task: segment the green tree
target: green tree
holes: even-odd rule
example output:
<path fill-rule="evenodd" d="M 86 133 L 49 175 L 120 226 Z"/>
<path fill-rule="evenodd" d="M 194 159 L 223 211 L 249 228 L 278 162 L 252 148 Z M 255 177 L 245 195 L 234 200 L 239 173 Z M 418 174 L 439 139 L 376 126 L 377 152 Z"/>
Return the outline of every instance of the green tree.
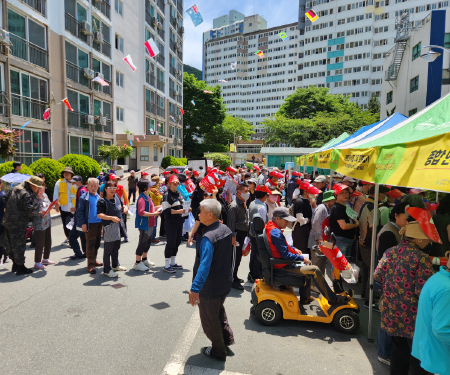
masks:
<path fill-rule="evenodd" d="M 81 176 L 85 182 L 86 182 L 89 177 L 97 177 L 101 170 L 98 162 L 85 155 L 73 154 L 68 154 L 57 160 L 65 166 L 70 166 L 75 174 Z"/>
<path fill-rule="evenodd" d="M 235 136 L 239 137 L 240 140 L 249 140 L 254 133 L 252 125 L 248 122 L 240 118 L 234 117 L 226 113 L 224 121 L 220 124 L 214 127 L 213 131 L 205 135 L 205 143 L 214 144 L 221 144 L 234 143 Z"/>
<path fill-rule="evenodd" d="M 115 161 L 118 159 L 125 158 L 132 155 L 133 149 L 131 146 L 120 146 L 113 144 L 111 145 L 103 145 L 98 148 L 99 152 L 99 155 L 105 160 L 109 158 L 111 161 L 111 165 L 115 165 Z"/>
<path fill-rule="evenodd" d="M 391 111 L 386 110 L 386 113 L 387 117 L 388 117 L 394 114 L 396 110 L 396 106 L 394 106 Z"/>
<path fill-rule="evenodd" d="M 372 112 L 374 115 L 378 115 L 378 119 L 379 119 L 381 106 L 379 99 L 375 96 L 373 96 L 369 99 L 368 106 L 368 111 Z"/>
<path fill-rule="evenodd" d="M 41 158 L 31 164 L 30 167 L 34 174 L 41 173 L 45 176 L 45 184 L 49 189 L 52 194 L 53 192 L 54 186 L 61 177 L 61 173 L 65 166 L 61 163 L 55 160 L 47 158 Z"/>
<path fill-rule="evenodd" d="M 225 155 L 220 153 L 211 153 L 207 155 L 205 155 L 206 158 L 211 159 L 212 159 L 214 165 L 216 164 L 220 164 L 220 168 L 223 169 L 231 165 L 231 161 L 232 163 L 230 156 Z"/>
<path fill-rule="evenodd" d="M 8 161 L 10 162 L 7 162 L 0 164 L 0 177 L 1 177 L 12 171 L 13 167 L 13 161 Z M 22 164 L 22 167 L 19 173 L 24 174 L 33 175 L 33 173 L 32 169 L 24 164 Z"/>

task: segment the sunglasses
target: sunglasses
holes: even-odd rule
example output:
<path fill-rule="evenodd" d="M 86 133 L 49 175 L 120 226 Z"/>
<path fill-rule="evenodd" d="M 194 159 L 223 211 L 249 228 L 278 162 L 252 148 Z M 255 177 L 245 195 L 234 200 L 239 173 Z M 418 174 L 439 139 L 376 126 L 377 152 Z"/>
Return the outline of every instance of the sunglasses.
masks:
<path fill-rule="evenodd" d="M 107 189 L 112 190 L 117 190 L 117 187 L 107 187 Z"/>

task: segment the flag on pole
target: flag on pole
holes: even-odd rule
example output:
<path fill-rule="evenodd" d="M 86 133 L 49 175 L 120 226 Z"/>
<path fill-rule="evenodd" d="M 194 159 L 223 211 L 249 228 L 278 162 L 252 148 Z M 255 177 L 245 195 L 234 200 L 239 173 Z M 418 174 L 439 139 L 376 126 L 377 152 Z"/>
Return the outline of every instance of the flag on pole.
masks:
<path fill-rule="evenodd" d="M 278 34 L 283 41 L 288 41 L 289 39 L 289 37 L 283 32 L 281 32 Z"/>
<path fill-rule="evenodd" d="M 195 5 L 194 5 L 186 11 L 191 18 L 192 21 L 195 27 L 196 27 L 203 22 L 203 18 L 197 6 Z"/>
<path fill-rule="evenodd" d="M 43 118 L 44 120 L 48 120 L 50 117 L 50 108 L 47 108 L 43 114 Z"/>
<path fill-rule="evenodd" d="M 231 69 L 234 70 L 236 69 L 237 65 L 237 61 L 233 63 L 231 63 Z"/>
<path fill-rule="evenodd" d="M 159 127 L 161 127 L 161 124 L 159 123 L 156 125 Z"/>
<path fill-rule="evenodd" d="M 124 146 L 125 150 L 127 147 L 127 145 L 125 143 Z"/>
<path fill-rule="evenodd" d="M 153 57 L 159 54 L 159 50 L 154 40 L 152 39 L 150 39 L 145 42 L 145 45 L 151 57 Z"/>
<path fill-rule="evenodd" d="M 130 145 L 133 146 L 133 142 L 131 141 L 130 140 Z"/>
<path fill-rule="evenodd" d="M 195 101 L 193 100 L 191 100 L 191 102 L 195 107 Z"/>
<path fill-rule="evenodd" d="M 138 137 L 136 137 L 136 140 L 139 144 L 140 141 Z"/>
<path fill-rule="evenodd" d="M 136 69 L 136 67 L 133 63 L 131 56 L 128 54 L 127 56 L 122 59 L 130 66 L 133 71 L 133 73 Z"/>
<path fill-rule="evenodd" d="M 169 116 L 170 119 L 174 122 L 176 122 L 175 118 L 173 116 Z"/>
<path fill-rule="evenodd" d="M 109 86 L 109 84 L 103 79 L 97 76 L 97 78 L 96 76 L 93 80 L 93 82 L 97 82 L 102 86 Z"/>
<path fill-rule="evenodd" d="M 304 14 L 308 17 L 311 22 L 314 22 L 319 18 L 317 14 L 314 10 L 313 11 L 312 9 L 307 12 Z"/>
<path fill-rule="evenodd" d="M 254 53 L 256 55 L 261 58 L 264 58 L 264 53 L 260 50 L 258 50 L 258 51 Z"/>
<path fill-rule="evenodd" d="M 181 114 L 184 115 L 184 112 L 182 108 L 179 108 Z"/>
<path fill-rule="evenodd" d="M 143 133 L 143 138 L 146 139 L 146 135 L 144 134 Z"/>
<path fill-rule="evenodd" d="M 68 98 L 64 98 L 62 101 L 67 107 L 70 111 L 73 111 L 73 109 L 72 109 L 70 104 Z"/>
<path fill-rule="evenodd" d="M 21 129 L 25 128 L 27 125 L 31 123 L 31 120 L 28 121 L 21 126 Z"/>
<path fill-rule="evenodd" d="M 218 82 L 222 82 L 225 83 L 228 82 L 224 79 L 219 79 Z"/>

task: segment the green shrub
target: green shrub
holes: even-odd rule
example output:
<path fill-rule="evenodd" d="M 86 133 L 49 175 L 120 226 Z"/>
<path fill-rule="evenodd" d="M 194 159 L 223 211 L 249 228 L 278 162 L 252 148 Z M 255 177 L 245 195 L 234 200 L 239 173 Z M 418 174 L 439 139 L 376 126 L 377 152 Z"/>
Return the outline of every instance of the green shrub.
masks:
<path fill-rule="evenodd" d="M 246 166 L 248 170 L 250 170 L 254 168 L 254 164 L 252 163 L 246 163 Z"/>
<path fill-rule="evenodd" d="M 65 166 L 70 166 L 76 175 L 82 176 L 84 182 L 86 182 L 89 177 L 97 177 L 100 172 L 100 167 L 97 161 L 94 160 L 89 157 L 84 155 L 72 154 L 67 154 L 58 161 Z"/>
<path fill-rule="evenodd" d="M 106 162 L 101 162 L 99 165 L 101 170 L 104 174 L 108 173 L 109 169 L 110 171 L 110 166 L 105 163 Z"/>
<path fill-rule="evenodd" d="M 179 158 L 177 159 L 179 163 L 178 165 L 182 166 L 186 166 L 187 164 L 187 158 Z"/>
<path fill-rule="evenodd" d="M 34 174 L 39 173 L 43 174 L 45 177 L 45 185 L 49 188 L 50 192 L 53 192 L 54 187 L 56 183 L 61 177 L 61 173 L 65 166 L 61 163 L 55 160 L 47 158 L 42 158 L 29 165 Z"/>
<path fill-rule="evenodd" d="M 212 159 L 213 161 L 213 165 L 218 164 L 216 163 L 220 164 L 220 168 L 223 169 L 231 165 L 232 162 L 230 156 L 219 153 L 212 153 L 204 156 L 208 159 Z"/>
<path fill-rule="evenodd" d="M 7 162 L 0 164 L 0 177 L 5 175 L 13 170 L 13 161 L 8 161 L 10 162 Z M 27 166 L 23 164 L 22 163 L 22 168 L 20 171 L 21 174 L 26 174 L 33 175 L 33 171 Z"/>
<path fill-rule="evenodd" d="M 161 168 L 165 169 L 170 166 L 175 166 L 179 165 L 178 163 L 178 159 L 172 156 L 165 156 L 162 160 L 161 164 Z"/>

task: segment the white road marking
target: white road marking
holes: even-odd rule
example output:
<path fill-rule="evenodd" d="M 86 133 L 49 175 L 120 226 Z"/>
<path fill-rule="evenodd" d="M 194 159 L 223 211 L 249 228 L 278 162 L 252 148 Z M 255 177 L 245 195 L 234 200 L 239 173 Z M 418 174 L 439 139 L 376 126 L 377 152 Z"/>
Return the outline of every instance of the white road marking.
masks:
<path fill-rule="evenodd" d="M 181 373 L 184 375 L 250 375 L 241 373 L 231 372 L 224 370 L 213 369 L 207 368 L 203 368 L 195 366 L 191 366 L 187 365 L 189 366 L 184 366 L 184 372 Z"/>

